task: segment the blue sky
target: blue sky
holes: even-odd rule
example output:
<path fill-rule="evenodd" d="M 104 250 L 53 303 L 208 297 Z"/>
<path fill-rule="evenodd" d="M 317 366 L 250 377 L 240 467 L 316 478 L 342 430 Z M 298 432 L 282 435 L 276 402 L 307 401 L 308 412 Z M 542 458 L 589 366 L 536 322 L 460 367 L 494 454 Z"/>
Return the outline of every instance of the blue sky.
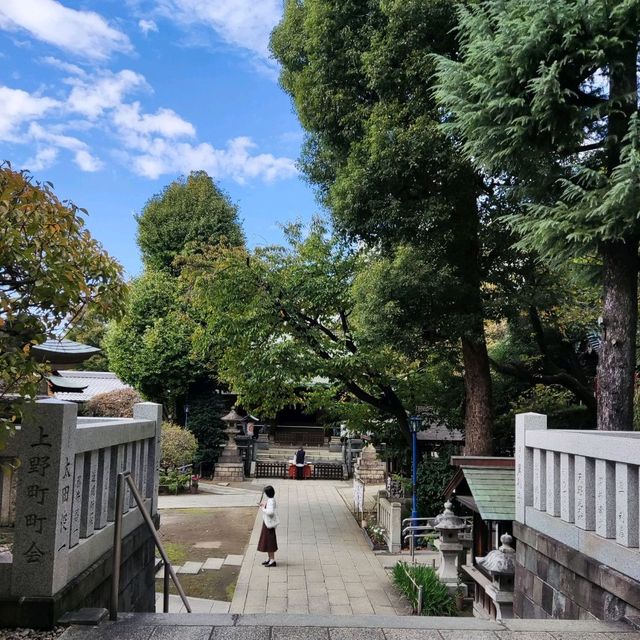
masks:
<path fill-rule="evenodd" d="M 311 188 L 302 180 L 295 167 L 303 135 L 287 97 L 277 85 L 278 68 L 267 52 L 269 33 L 280 17 L 282 0 L 0 0 L 0 159 L 10 160 L 15 168 L 29 169 L 37 179 L 53 181 L 57 195 L 89 210 L 87 225 L 95 237 L 123 264 L 129 277 L 142 269 L 135 239 L 134 214 L 166 184 L 192 170 L 205 169 L 239 206 L 248 242 L 251 246 L 280 241 L 279 223 L 309 217 L 318 209 Z"/>

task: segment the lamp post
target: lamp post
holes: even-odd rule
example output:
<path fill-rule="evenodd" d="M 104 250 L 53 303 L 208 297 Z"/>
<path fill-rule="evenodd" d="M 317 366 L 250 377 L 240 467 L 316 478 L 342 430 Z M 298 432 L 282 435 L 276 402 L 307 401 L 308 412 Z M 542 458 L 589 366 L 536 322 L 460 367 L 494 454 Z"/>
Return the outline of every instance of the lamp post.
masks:
<path fill-rule="evenodd" d="M 189 427 L 188 426 L 189 412 L 189 405 L 187 404 L 184 405 L 185 421 L 185 428 Z"/>
<path fill-rule="evenodd" d="M 422 424 L 422 417 L 418 415 L 409 416 L 409 423 L 412 436 L 412 510 L 411 517 L 414 524 L 416 519 L 418 518 L 417 505 L 417 432 L 421 430 Z"/>

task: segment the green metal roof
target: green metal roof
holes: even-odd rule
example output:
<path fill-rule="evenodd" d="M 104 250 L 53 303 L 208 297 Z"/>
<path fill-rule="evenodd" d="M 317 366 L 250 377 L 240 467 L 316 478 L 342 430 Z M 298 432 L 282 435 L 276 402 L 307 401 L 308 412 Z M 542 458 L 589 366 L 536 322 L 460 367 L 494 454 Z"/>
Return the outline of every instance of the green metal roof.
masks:
<path fill-rule="evenodd" d="M 515 470 L 511 468 L 469 467 L 463 467 L 462 469 L 479 512 L 483 520 L 515 520 Z"/>

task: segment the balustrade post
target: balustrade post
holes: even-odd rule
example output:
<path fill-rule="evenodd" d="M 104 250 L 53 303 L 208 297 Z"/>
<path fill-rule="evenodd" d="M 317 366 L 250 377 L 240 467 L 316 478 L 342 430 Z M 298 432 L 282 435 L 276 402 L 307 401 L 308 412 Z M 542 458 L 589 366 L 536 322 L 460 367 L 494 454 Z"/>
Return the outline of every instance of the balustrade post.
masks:
<path fill-rule="evenodd" d="M 575 519 L 575 484 L 574 461 L 573 455 L 565 453 L 560 453 L 560 486 L 561 490 L 560 503 L 561 501 L 560 513 L 562 520 L 568 523 L 573 523 Z"/>
<path fill-rule="evenodd" d="M 153 420 L 156 424 L 156 432 L 154 440 L 150 443 L 148 467 L 147 471 L 149 475 L 149 479 L 154 478 L 148 485 L 151 489 L 151 496 L 152 503 L 150 513 L 153 517 L 157 512 L 157 506 L 159 479 L 159 466 L 161 455 L 160 445 L 161 439 L 162 409 L 162 405 L 154 403 L 147 402 L 134 405 L 133 412 L 134 419 L 141 420 Z"/>
<path fill-rule="evenodd" d="M 601 536 L 607 538 L 616 538 L 616 502 L 615 479 L 615 471 L 614 464 L 606 460 L 596 459 L 595 464 L 596 500 L 596 533 Z"/>
<path fill-rule="evenodd" d="M 615 500 L 616 516 L 616 541 L 627 547 L 638 547 L 639 542 L 638 499 L 638 467 L 622 463 L 616 463 L 615 470 L 616 496 Z"/>
<path fill-rule="evenodd" d="M 549 515 L 556 516 L 560 515 L 561 502 L 560 497 L 560 457 L 558 453 L 551 451 L 546 451 L 546 510 Z"/>
<path fill-rule="evenodd" d="M 584 530 L 595 530 L 595 463 L 594 459 L 583 456 L 574 456 L 574 462 L 575 466 L 574 470 L 575 478 L 575 522 L 576 526 Z"/>
<path fill-rule="evenodd" d="M 526 506 L 533 506 L 533 450 L 526 446 L 526 432 L 530 430 L 547 430 L 547 415 L 532 413 L 516 414 L 516 520 L 522 523 L 526 523 Z"/>
<path fill-rule="evenodd" d="M 26 406 L 21 430 L 15 437 L 19 439 L 18 456 L 21 462 L 16 497 L 16 517 L 13 557 L 11 592 L 19 597 L 40 596 L 51 596 L 66 584 L 68 573 L 68 556 L 70 539 L 74 470 L 74 437 L 77 420 L 77 404 L 50 399 L 46 399 Z"/>

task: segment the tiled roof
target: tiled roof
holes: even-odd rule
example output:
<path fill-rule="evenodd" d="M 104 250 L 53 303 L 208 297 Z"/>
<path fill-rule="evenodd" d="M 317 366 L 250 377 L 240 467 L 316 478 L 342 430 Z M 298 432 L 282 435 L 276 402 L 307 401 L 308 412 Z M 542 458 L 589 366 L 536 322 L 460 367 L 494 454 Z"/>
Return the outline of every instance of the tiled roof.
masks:
<path fill-rule="evenodd" d="M 83 392 L 55 392 L 54 396 L 61 400 L 67 400 L 77 402 L 85 402 L 97 395 L 117 390 L 131 388 L 120 380 L 114 373 L 108 372 L 84 371 L 62 370 L 57 373 L 60 377 L 72 379 L 74 383 L 80 383 L 87 385 Z"/>

